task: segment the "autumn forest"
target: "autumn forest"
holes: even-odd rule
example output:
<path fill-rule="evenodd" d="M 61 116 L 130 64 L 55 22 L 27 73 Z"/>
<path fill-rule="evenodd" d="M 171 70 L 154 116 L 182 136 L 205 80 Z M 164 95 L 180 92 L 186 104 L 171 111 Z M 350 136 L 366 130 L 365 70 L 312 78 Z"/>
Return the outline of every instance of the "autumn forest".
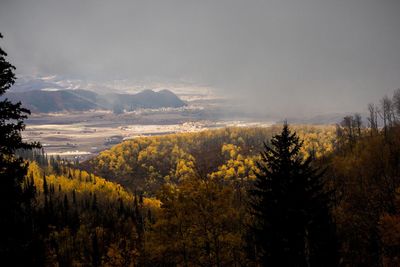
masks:
<path fill-rule="evenodd" d="M 20 203 L 25 226 L 20 241 L 25 254 L 23 260 L 40 266 L 259 266 L 267 262 L 256 238 L 254 225 L 258 216 L 252 210 L 252 190 L 263 175 L 265 147 L 272 147 L 271 138 L 281 134 L 282 126 L 278 125 L 268 128 L 232 128 L 196 133 L 178 134 L 156 137 L 139 138 L 117 145 L 90 161 L 81 163 L 64 161 L 60 158 L 48 157 L 39 149 L 21 150 L 16 154 L 25 157 L 26 174 L 21 182 L 21 193 L 26 201 Z M 335 126 L 317 126 L 289 125 L 290 129 L 299 139 L 297 156 L 301 162 L 308 161 L 313 169 L 320 170 L 320 193 L 324 192 L 333 235 L 329 262 L 317 266 L 397 266 L 400 246 L 399 237 L 400 181 L 398 177 L 400 156 L 399 128 L 393 111 L 384 128 L 374 127 L 373 121 L 376 115 L 372 109 L 369 128 L 357 122 L 358 115 L 347 117 Z M 330 235 L 325 229 L 320 235 Z M 296 266 L 289 263 L 280 266 Z"/>
<path fill-rule="evenodd" d="M 5 97 L 0 99 L 0 266 L 111 266 L 142 267 L 165 266 L 198 266 L 335 267 L 393 267 L 400 266 L 400 89 L 396 89 L 391 96 L 384 96 L 374 104 L 365 103 L 365 113 L 346 115 L 336 123 L 324 124 L 293 123 L 284 119 L 267 127 L 223 127 L 192 132 L 169 133 L 151 136 L 143 136 L 122 140 L 82 161 L 47 154 L 44 145 L 38 142 L 29 142 L 22 137 L 30 111 L 20 102 L 14 102 Z M 10 63 L 6 53 L 0 47 L 0 97 L 16 83 L 15 67 Z M 169 91 L 160 93 L 172 97 Z M 120 107 L 117 116 L 125 111 Z"/>

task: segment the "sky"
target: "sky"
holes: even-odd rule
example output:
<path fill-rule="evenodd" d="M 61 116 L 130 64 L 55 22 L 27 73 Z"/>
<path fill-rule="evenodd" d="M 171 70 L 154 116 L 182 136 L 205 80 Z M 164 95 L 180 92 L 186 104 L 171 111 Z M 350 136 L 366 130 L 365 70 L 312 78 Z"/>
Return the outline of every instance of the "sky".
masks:
<path fill-rule="evenodd" d="M 0 45 L 9 55 L 8 59 L 16 66 L 18 75 L 52 75 L 98 81 L 106 81 L 122 79 L 144 83 L 173 84 L 183 83 L 214 88 L 218 94 L 235 98 L 238 105 L 261 112 L 274 112 L 286 116 L 296 114 L 313 114 L 343 112 L 364 112 L 369 102 L 378 102 L 381 97 L 400 87 L 400 0 L 394 0 L 161 0 L 157 1 L 149 0 L 112 1 L 104 0 L 0 0 L 0 31 L 4 36 Z"/>

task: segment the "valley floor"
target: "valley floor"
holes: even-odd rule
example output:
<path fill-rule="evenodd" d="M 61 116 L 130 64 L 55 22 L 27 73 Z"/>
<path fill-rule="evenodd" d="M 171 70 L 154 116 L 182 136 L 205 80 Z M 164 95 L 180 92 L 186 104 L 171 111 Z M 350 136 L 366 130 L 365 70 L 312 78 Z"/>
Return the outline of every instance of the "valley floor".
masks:
<path fill-rule="evenodd" d="M 60 155 L 61 157 L 70 159 L 77 158 L 81 161 L 88 159 L 124 140 L 144 136 L 151 136 L 187 132 L 194 132 L 231 126 L 245 127 L 250 126 L 268 127 L 274 123 L 268 121 L 240 120 L 219 120 L 215 119 L 211 120 L 202 114 L 193 111 L 170 109 L 163 110 L 147 110 L 116 115 L 108 111 L 97 111 L 51 114 L 33 114 L 27 122 L 26 131 L 23 132 L 23 138 L 27 141 L 39 141 L 48 155 Z"/>

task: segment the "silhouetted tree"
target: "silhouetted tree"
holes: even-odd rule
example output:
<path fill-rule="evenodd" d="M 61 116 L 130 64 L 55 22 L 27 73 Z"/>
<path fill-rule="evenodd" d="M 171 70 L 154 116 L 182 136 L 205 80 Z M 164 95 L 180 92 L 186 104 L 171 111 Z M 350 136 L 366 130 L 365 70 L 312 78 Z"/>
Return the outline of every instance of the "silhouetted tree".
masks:
<path fill-rule="evenodd" d="M 397 116 L 398 119 L 400 116 L 400 88 L 399 88 L 395 90 L 393 97 L 393 105 L 395 112 Z"/>
<path fill-rule="evenodd" d="M 6 98 L 0 102 L 0 214 L 0 256 L 3 262 L 10 262 L 16 265 L 21 265 L 27 258 L 30 248 L 30 241 L 31 227 L 28 227 L 29 221 L 25 213 L 27 205 L 30 205 L 31 196 L 23 193 L 22 183 L 26 174 L 26 165 L 23 160 L 15 155 L 16 149 L 30 149 L 38 144 L 27 144 L 22 141 L 21 132 L 25 128 L 24 121 L 30 113 L 27 109 L 21 107 L 21 103 L 13 103 Z M 15 82 L 15 77 L 14 73 L 15 67 L 5 60 L 7 55 L 0 47 L 0 96 L 4 94 Z M 25 257 L 19 256 L 25 254 Z"/>
<path fill-rule="evenodd" d="M 101 256 L 99 250 L 99 246 L 96 232 L 94 232 L 92 236 L 92 266 L 96 267 L 99 266 L 100 266 L 101 260 Z"/>
<path fill-rule="evenodd" d="M 354 116 L 354 125 L 357 135 L 358 138 L 361 137 L 362 123 L 362 118 L 360 114 L 356 113 Z"/>
<path fill-rule="evenodd" d="M 370 103 L 368 106 L 369 114 L 368 120 L 370 127 L 371 131 L 371 135 L 376 134 L 378 131 L 378 110 L 376 106 L 374 104 Z"/>
<path fill-rule="evenodd" d="M 76 197 L 76 192 L 74 188 L 72 192 L 73 205 L 76 205 L 77 204 Z"/>
<path fill-rule="evenodd" d="M 291 133 L 286 122 L 280 135 L 274 136 L 271 141 L 272 147 L 265 145 L 265 150 L 261 153 L 262 159 L 258 164 L 260 170 L 253 188 L 250 192 L 251 209 L 255 217 L 254 230 L 258 249 L 261 253 L 261 261 L 264 266 L 337 266 L 337 256 L 334 226 L 331 220 L 328 194 L 324 192 L 321 173 L 311 167 L 311 159 L 303 160 L 299 155 L 302 144 L 295 133 Z"/>
<path fill-rule="evenodd" d="M 381 109 L 379 114 L 383 122 L 383 127 L 385 136 L 387 137 L 388 129 L 393 127 L 395 121 L 395 117 L 393 101 L 387 96 L 385 96 L 385 97 L 381 99 Z"/>
<path fill-rule="evenodd" d="M 94 193 L 92 203 L 92 210 L 97 211 L 98 207 L 96 193 Z"/>

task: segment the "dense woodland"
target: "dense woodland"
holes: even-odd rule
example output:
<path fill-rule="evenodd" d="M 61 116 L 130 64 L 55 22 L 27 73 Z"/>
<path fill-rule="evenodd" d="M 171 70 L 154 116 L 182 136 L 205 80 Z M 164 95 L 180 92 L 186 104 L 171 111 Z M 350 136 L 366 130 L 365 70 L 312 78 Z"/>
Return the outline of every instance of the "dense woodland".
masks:
<path fill-rule="evenodd" d="M 36 251 L 34 257 L 43 256 L 36 260 L 39 264 L 68 266 L 73 265 L 137 266 L 169 266 L 173 265 L 238 266 L 256 265 L 256 257 L 249 228 L 251 221 L 247 206 L 247 191 L 256 178 L 256 162 L 260 157 L 262 143 L 280 130 L 280 125 L 269 128 L 232 128 L 188 134 L 179 134 L 160 137 L 140 138 L 125 142 L 102 154 L 88 163 L 67 162 L 60 158 L 48 157 L 40 150 L 18 151 L 18 154 L 31 162 L 22 188 L 35 195 L 31 206 L 37 231 L 42 234 L 34 236 L 43 254 Z M 113 151 L 129 151 L 128 146 L 143 147 L 139 154 L 146 158 L 141 178 L 138 174 L 132 183 L 126 173 L 119 182 L 128 181 L 126 188 L 86 171 L 82 167 L 101 167 L 97 165 L 89 165 L 112 155 Z M 335 127 L 312 126 L 297 127 L 307 145 L 300 151 L 306 156 L 320 153 L 324 150 L 331 150 Z M 109 180 L 119 175 L 102 168 L 102 174 L 108 174 Z M 196 158 L 201 158 L 207 154 L 207 160 L 198 168 Z M 154 170 L 166 170 L 165 177 Z M 133 162 L 137 162 L 134 155 L 127 155 Z M 220 152 L 209 155 L 210 150 Z M 130 167 L 126 162 L 118 165 Z"/>
<path fill-rule="evenodd" d="M 11 266 L 400 266 L 400 89 L 390 98 L 384 97 L 379 105 L 368 105 L 369 117 L 363 120 L 360 115 L 348 116 L 335 126 L 274 126 L 267 128 L 228 128 L 219 130 L 132 139 L 116 146 L 87 162 L 79 163 L 46 156 L 37 144 L 25 144 L 20 136 L 29 111 L 7 100 L 0 101 L 0 209 L 0 257 Z M 0 49 L 0 96 L 15 83 L 14 67 L 5 60 L 6 53 Z"/>
<path fill-rule="evenodd" d="M 251 228 L 254 218 L 249 209 L 248 191 L 255 182 L 264 139 L 268 146 L 270 138 L 280 130 L 282 126 L 274 126 L 270 128 L 231 128 L 197 133 L 141 138 L 125 142 L 106 151 L 90 161 L 77 165 L 36 155 L 36 162 L 30 164 L 24 188 L 34 187 L 35 197 L 33 208 L 41 235 L 36 237 L 41 243 L 43 259 L 36 259 L 51 265 L 160 266 L 256 266 L 260 261 Z M 346 118 L 336 126 L 292 126 L 304 142 L 300 152 L 303 157 L 312 157 L 314 166 L 324 169 L 325 190 L 331 192 L 331 212 L 335 223 L 340 266 L 399 266 L 400 245 L 399 227 L 400 189 L 399 169 L 400 153 L 400 128 L 395 124 L 378 129 L 363 127 L 358 130 L 356 116 Z M 100 178 L 100 174 L 112 182 Z"/>
<path fill-rule="evenodd" d="M 134 139 L 115 146 L 109 150 L 101 152 L 99 156 L 82 164 L 85 169 L 108 179 L 119 183 L 133 191 L 140 191 L 147 195 L 153 196 L 161 186 L 167 183 L 176 184 L 189 175 L 196 175 L 203 178 L 209 177 L 225 177 L 226 180 L 237 179 L 245 181 L 255 179 L 255 163 L 260 157 L 264 142 L 268 143 L 272 136 L 282 131 L 279 125 L 266 128 L 227 128 L 196 133 L 185 133 Z M 302 125 L 292 127 L 304 142 L 300 152 L 303 157 L 313 156 L 318 158 L 324 153 L 329 153 L 334 149 L 335 126 L 312 126 Z"/>

